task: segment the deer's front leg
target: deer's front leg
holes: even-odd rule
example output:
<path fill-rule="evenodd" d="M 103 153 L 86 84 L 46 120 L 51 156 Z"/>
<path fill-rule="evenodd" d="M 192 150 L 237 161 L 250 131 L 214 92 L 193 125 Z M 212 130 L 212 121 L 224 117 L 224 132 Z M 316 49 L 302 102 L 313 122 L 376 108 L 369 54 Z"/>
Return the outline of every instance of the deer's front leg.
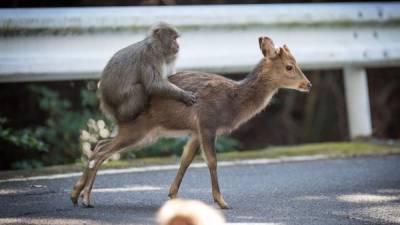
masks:
<path fill-rule="evenodd" d="M 213 197 L 215 202 L 219 205 L 221 209 L 229 209 L 228 205 L 223 198 L 220 192 L 217 173 L 217 162 L 215 148 L 215 143 L 216 135 L 215 131 L 211 130 L 206 130 L 202 129 L 200 133 L 201 137 L 201 142 L 204 153 L 210 173 L 211 178 L 212 190 Z"/>
<path fill-rule="evenodd" d="M 169 195 L 168 195 L 171 199 L 176 198 L 182 179 L 187 169 L 193 160 L 199 146 L 199 141 L 197 137 L 198 136 L 193 135 L 189 141 L 185 144 L 184 150 L 181 157 L 180 166 L 176 176 L 171 186 L 169 191 Z"/>

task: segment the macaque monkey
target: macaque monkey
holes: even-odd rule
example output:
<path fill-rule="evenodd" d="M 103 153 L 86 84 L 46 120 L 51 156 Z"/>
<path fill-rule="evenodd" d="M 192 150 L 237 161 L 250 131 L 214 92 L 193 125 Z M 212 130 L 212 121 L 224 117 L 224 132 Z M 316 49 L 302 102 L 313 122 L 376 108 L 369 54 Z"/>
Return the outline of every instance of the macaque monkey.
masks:
<path fill-rule="evenodd" d="M 179 34 L 176 28 L 166 23 L 161 22 L 152 26 L 147 37 L 143 40 L 133 44 L 118 51 L 109 61 L 103 71 L 99 87 L 101 96 L 100 99 L 100 105 L 101 109 L 106 116 L 115 118 L 119 122 L 128 122 L 134 120 L 139 114 L 145 110 L 151 96 L 156 95 L 177 100 L 182 102 L 189 106 L 195 103 L 197 98 L 194 92 L 183 90 L 168 81 L 167 77 L 175 72 L 175 61 L 179 50 L 179 46 L 177 40 Z"/>

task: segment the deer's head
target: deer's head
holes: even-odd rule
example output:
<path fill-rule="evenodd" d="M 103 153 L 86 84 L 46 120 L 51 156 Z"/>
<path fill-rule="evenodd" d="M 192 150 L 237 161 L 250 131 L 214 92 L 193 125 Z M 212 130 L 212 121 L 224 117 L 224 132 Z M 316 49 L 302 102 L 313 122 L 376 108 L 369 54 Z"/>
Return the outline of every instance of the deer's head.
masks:
<path fill-rule="evenodd" d="M 262 73 L 268 74 L 268 81 L 273 82 L 279 88 L 285 88 L 298 90 L 304 92 L 309 92 L 311 89 L 311 83 L 306 77 L 297 64 L 295 59 L 286 45 L 282 46 L 284 47 L 275 48 L 273 41 L 267 37 L 260 37 L 259 42 L 260 48 L 264 57 L 262 65 Z"/>

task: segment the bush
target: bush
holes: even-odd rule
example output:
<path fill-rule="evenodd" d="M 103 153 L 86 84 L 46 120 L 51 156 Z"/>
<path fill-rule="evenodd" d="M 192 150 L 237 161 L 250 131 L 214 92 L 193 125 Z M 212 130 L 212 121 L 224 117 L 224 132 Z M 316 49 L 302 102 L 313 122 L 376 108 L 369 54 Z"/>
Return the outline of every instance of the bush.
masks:
<path fill-rule="evenodd" d="M 0 139 L 10 144 L 14 145 L 23 149 L 28 149 L 40 151 L 47 151 L 47 145 L 43 142 L 40 139 L 40 133 L 36 132 L 31 129 L 24 129 L 16 131 L 10 128 L 5 127 L 7 120 L 6 118 L 0 118 Z"/>
<path fill-rule="evenodd" d="M 96 83 L 92 81 L 88 81 L 80 90 L 80 94 L 77 101 L 73 101 L 65 97 L 61 97 L 60 93 L 48 87 L 52 85 L 40 85 L 36 84 L 23 86 L 29 94 L 28 101 L 23 104 L 32 106 L 28 110 L 34 114 L 40 115 L 37 123 L 21 128 L 6 127 L 5 118 L 0 125 L 0 140 L 2 145 L 6 144 L 3 153 L 1 169 L 14 169 L 37 168 L 43 165 L 50 165 L 72 163 L 79 159 L 81 154 L 79 143 L 79 130 L 82 129 L 90 118 L 100 119 L 102 117 L 98 109 L 98 104 L 95 89 Z M 20 114 L 18 114 L 14 121 L 20 121 Z M 30 101 L 35 103 L 34 105 Z"/>
<path fill-rule="evenodd" d="M 88 85 L 80 90 L 80 104 L 73 105 L 70 100 L 61 98 L 57 92 L 44 86 L 32 85 L 30 89 L 36 97 L 40 110 L 48 116 L 43 125 L 35 128 L 41 133 L 43 141 L 49 145 L 50 152 L 42 157 L 43 162 L 47 165 L 56 164 L 61 164 L 74 162 L 80 157 L 81 153 L 79 143 L 79 132 L 86 124 L 91 117 L 97 119 L 102 117 L 97 109 L 98 102 L 94 89 L 89 89 L 91 82 L 88 82 Z"/>
<path fill-rule="evenodd" d="M 39 168 L 44 165 L 39 161 L 34 159 L 19 160 L 19 156 L 21 155 L 29 157 L 32 157 L 32 155 L 39 154 L 48 151 L 48 146 L 40 138 L 40 133 L 34 130 L 26 128 L 27 129 L 16 130 L 6 127 L 8 121 L 4 118 L 0 118 L 0 140 L 5 150 L 6 151 L 2 151 L 2 159 L 8 160 L 11 156 L 11 163 L 10 168 L 15 169 L 24 169 Z M 2 162 L 0 165 L 5 166 L 6 162 Z M 14 150 L 15 147 L 19 149 Z"/>

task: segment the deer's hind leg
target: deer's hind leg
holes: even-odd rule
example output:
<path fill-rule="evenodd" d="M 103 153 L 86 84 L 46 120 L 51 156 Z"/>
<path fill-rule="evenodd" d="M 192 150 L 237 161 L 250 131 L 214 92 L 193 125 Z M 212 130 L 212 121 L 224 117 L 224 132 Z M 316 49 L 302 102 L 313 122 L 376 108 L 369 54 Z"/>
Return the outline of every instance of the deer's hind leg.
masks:
<path fill-rule="evenodd" d="M 91 192 L 96 175 L 99 168 L 103 162 L 113 154 L 124 150 L 130 147 L 136 147 L 146 136 L 152 128 L 150 124 L 143 119 L 126 126 L 120 126 L 119 132 L 117 136 L 109 141 L 101 143 L 96 147 L 88 161 L 87 165 L 81 177 L 78 181 L 73 190 L 71 194 L 71 199 L 75 206 L 77 203 L 79 194 L 83 191 L 82 198 L 82 204 L 87 207 L 90 207 L 90 198 Z"/>
<path fill-rule="evenodd" d="M 186 144 L 183 151 L 180 162 L 180 166 L 176 176 L 170 188 L 169 195 L 167 195 L 171 198 L 176 198 L 177 193 L 179 189 L 183 177 L 187 169 L 193 160 L 197 151 L 199 147 L 199 142 L 198 138 L 196 134 L 193 134 Z"/>
<path fill-rule="evenodd" d="M 81 176 L 74 186 L 73 185 L 73 190 L 72 190 L 70 198 L 74 206 L 76 206 L 78 202 L 78 198 L 81 192 L 85 185 L 87 178 L 87 176 L 88 172 L 86 167 Z"/>
<path fill-rule="evenodd" d="M 82 195 L 82 205 L 85 207 L 93 207 L 90 203 L 90 201 L 91 191 L 99 168 L 104 161 L 113 154 L 121 150 L 124 146 L 123 147 L 124 144 L 117 141 L 115 141 L 104 145 L 104 147 L 100 149 L 95 149 L 99 151 L 94 152 L 92 157 L 88 160 L 87 171 L 87 179 L 85 183 Z"/>
<path fill-rule="evenodd" d="M 95 179 L 99 168 L 104 161 L 114 154 L 122 151 L 128 148 L 135 147 L 143 140 L 147 133 L 142 130 L 135 132 L 128 136 L 124 136 L 120 138 L 115 140 L 115 142 L 111 143 L 103 149 L 94 155 L 93 161 L 89 161 L 88 168 L 89 169 L 87 181 L 83 190 L 82 198 L 82 202 L 83 206 L 88 207 L 93 207 L 90 203 L 91 190 L 92 190 Z"/>
<path fill-rule="evenodd" d="M 88 175 L 88 167 L 90 165 L 87 165 L 87 166 L 84 170 L 83 173 L 77 182 L 74 186 L 72 191 L 71 194 L 71 200 L 74 205 L 75 206 L 76 206 L 78 202 L 78 198 L 84 187 L 87 181 Z M 107 138 L 109 139 L 100 140 L 97 144 L 93 152 L 89 155 L 89 159 L 92 158 L 93 154 L 106 146 L 111 140 L 112 142 L 112 138 Z"/>

